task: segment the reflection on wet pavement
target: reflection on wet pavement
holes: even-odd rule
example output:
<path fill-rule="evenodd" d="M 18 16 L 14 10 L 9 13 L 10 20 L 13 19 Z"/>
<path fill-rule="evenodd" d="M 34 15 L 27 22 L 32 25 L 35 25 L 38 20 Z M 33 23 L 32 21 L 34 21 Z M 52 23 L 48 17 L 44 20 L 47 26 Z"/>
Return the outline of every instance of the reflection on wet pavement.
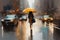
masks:
<path fill-rule="evenodd" d="M 0 40 L 31 40 L 29 39 L 30 37 L 30 26 L 28 22 L 29 21 L 19 21 L 18 26 L 16 27 L 14 32 L 10 31 L 11 32 L 4 32 L 3 30 L 3 26 L 0 30 Z M 53 40 L 53 30 L 54 32 L 53 25 L 54 27 L 53 23 L 49 23 L 49 24 L 45 22 L 44 25 L 41 20 L 36 19 L 36 24 L 35 22 L 32 26 L 33 30 L 33 40 Z"/>
<path fill-rule="evenodd" d="M 19 23 L 16 29 L 16 35 L 18 39 L 19 40 L 26 40 L 25 36 L 26 38 L 26 29 L 25 25 L 26 27 L 25 23 L 27 22 L 23 21 L 19 21 Z"/>
<path fill-rule="evenodd" d="M 53 38 L 54 28 L 54 24 L 53 23 L 49 23 L 49 40 L 55 40 Z"/>

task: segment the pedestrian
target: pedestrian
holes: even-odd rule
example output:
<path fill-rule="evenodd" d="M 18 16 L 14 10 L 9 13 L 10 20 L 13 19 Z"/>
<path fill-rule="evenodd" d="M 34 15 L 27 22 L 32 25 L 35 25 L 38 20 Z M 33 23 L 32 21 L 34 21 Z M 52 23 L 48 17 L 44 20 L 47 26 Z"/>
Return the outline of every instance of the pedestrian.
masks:
<path fill-rule="evenodd" d="M 32 26 L 33 22 L 34 24 L 35 22 L 34 16 L 32 11 L 30 11 L 28 15 L 29 22 Z"/>
<path fill-rule="evenodd" d="M 34 16 L 32 11 L 30 11 L 28 15 L 28 17 L 30 25 L 30 40 L 33 40 L 33 34 L 32 25 L 35 21 Z"/>

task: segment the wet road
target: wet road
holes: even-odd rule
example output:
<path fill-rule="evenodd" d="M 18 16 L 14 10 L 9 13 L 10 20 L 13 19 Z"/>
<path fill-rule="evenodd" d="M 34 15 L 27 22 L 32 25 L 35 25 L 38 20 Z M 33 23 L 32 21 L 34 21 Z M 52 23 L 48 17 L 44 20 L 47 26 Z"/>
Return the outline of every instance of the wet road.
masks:
<path fill-rule="evenodd" d="M 8 32 L 4 32 L 3 27 L 4 26 L 0 27 L 0 40 L 30 40 L 30 26 L 28 22 L 28 20 L 26 21 L 19 21 L 17 28 L 16 27 L 14 32 L 12 31 Z M 54 40 L 53 37 L 53 31 L 54 33 L 53 27 L 54 27 L 53 23 L 49 23 L 48 26 L 46 22 L 43 24 L 41 20 L 37 19 L 36 18 L 36 22 L 32 25 L 33 33 L 33 40 Z"/>

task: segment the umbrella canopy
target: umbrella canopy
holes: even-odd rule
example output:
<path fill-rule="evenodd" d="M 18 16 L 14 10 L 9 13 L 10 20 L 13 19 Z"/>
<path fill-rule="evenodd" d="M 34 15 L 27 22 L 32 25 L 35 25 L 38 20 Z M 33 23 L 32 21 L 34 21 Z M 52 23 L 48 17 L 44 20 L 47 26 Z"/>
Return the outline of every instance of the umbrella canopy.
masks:
<path fill-rule="evenodd" d="M 31 11 L 34 13 L 37 11 L 33 8 L 27 8 L 22 11 L 25 13 L 29 13 Z"/>

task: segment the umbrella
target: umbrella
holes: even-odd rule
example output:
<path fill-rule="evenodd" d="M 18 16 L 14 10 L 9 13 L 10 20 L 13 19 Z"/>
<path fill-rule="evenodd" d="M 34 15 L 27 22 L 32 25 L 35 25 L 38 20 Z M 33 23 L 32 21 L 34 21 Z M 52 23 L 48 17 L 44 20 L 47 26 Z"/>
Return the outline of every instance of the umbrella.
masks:
<path fill-rule="evenodd" d="M 29 13 L 31 11 L 34 13 L 37 11 L 33 8 L 27 8 L 22 11 L 25 13 Z"/>

